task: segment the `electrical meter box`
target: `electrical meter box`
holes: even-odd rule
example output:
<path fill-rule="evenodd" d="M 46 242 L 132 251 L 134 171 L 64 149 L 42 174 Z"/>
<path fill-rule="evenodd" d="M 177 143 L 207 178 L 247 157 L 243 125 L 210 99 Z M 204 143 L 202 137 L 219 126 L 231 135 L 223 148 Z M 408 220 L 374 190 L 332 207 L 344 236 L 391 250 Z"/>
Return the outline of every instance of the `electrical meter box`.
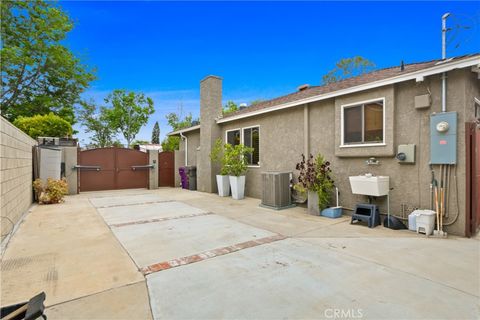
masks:
<path fill-rule="evenodd" d="M 398 145 L 398 151 L 396 155 L 396 158 L 399 163 L 403 163 L 414 164 L 415 162 L 415 144 L 401 144 L 403 145 Z"/>
<path fill-rule="evenodd" d="M 431 155 L 430 164 L 456 164 L 456 160 L 457 156 L 456 152 L 457 146 L 457 112 L 443 112 L 430 115 L 430 128 L 431 142 L 430 149 Z"/>

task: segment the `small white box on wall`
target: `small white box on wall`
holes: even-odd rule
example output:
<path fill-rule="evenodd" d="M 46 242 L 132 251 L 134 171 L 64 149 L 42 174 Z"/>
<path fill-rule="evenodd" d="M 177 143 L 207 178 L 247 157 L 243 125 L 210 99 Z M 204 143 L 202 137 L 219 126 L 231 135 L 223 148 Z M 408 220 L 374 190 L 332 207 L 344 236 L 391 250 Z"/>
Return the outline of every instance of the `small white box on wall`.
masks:
<path fill-rule="evenodd" d="M 430 94 L 425 94 L 423 95 L 415 96 L 415 107 L 416 109 L 420 109 L 429 108 L 431 104 L 431 98 Z"/>

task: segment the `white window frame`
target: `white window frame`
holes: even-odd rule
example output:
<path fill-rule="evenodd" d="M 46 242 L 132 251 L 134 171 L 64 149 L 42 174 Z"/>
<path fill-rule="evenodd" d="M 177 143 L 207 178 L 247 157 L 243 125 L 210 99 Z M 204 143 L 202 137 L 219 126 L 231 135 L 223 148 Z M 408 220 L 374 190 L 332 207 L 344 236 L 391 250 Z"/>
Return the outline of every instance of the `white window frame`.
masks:
<path fill-rule="evenodd" d="M 259 134 L 259 150 L 258 150 L 260 153 L 260 146 L 261 142 L 260 140 L 261 134 L 261 130 L 260 125 L 251 125 L 253 126 L 243 127 L 242 126 L 241 133 L 241 142 L 244 146 L 245 145 L 244 136 L 244 131 L 245 129 L 258 128 Z M 261 165 L 261 153 L 259 156 L 259 161 L 258 165 L 248 165 L 249 168 L 259 168 Z"/>
<path fill-rule="evenodd" d="M 240 132 L 240 143 L 243 143 L 242 130 L 242 128 L 237 128 L 235 129 L 230 129 L 225 131 L 225 143 L 228 143 L 228 134 L 229 132 L 238 131 Z"/>
<path fill-rule="evenodd" d="M 340 148 L 348 148 L 369 147 L 373 147 L 386 146 L 385 133 L 386 135 L 386 110 L 385 97 L 377 97 L 379 98 L 372 99 L 341 105 L 341 120 L 340 118 L 341 126 L 341 143 Z M 383 123 L 382 142 L 376 143 L 369 143 L 347 144 L 344 143 L 344 109 L 350 107 L 357 106 L 373 102 L 378 102 L 382 100 L 383 106 Z M 362 136 L 364 135 L 363 120 L 364 114 L 362 111 Z"/>

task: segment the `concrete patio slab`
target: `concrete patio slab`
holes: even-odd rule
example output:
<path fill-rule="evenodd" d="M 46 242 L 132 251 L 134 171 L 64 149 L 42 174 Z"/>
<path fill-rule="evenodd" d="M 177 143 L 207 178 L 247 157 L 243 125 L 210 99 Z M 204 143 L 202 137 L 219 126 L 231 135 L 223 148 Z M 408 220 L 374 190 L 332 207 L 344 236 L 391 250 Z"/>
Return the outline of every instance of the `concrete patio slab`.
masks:
<path fill-rule="evenodd" d="M 343 254 L 369 261 L 403 272 L 414 274 L 420 277 L 431 280 L 467 293 L 480 298 L 479 286 L 480 282 L 480 244 L 475 241 L 454 237 L 448 239 L 422 238 L 402 238 L 387 237 L 383 238 L 363 238 L 329 239 L 323 238 L 319 239 L 309 238 L 303 240 L 316 246 L 332 250 L 339 251 Z M 451 275 L 453 270 L 456 275 Z"/>
<path fill-rule="evenodd" d="M 251 198 L 247 198 L 240 200 L 235 200 L 230 197 L 220 197 L 215 194 L 205 194 L 199 197 L 181 200 L 183 202 L 204 210 L 217 213 L 217 214 L 231 218 L 244 217 L 250 215 L 267 212 L 272 212 L 273 210 L 265 208 L 259 206 L 260 202 L 258 199 Z M 189 191 L 179 192 L 178 196 Z M 194 192 L 193 194 L 198 193 L 199 192 Z"/>
<path fill-rule="evenodd" d="M 157 218 L 169 218 L 192 214 L 196 214 L 205 213 L 205 211 L 177 201 L 171 201 L 167 202 L 162 202 L 146 204 L 115 206 L 104 208 L 98 208 L 98 210 L 108 225 L 147 220 Z"/>
<path fill-rule="evenodd" d="M 419 234 L 408 230 L 395 230 L 387 228 L 382 225 L 377 226 L 374 228 L 370 228 L 364 223 L 350 224 L 351 217 L 344 215 L 344 219 L 342 223 L 335 223 L 308 231 L 296 234 L 296 237 L 303 238 L 361 238 L 365 237 L 372 238 L 394 237 L 423 238 L 427 237 L 423 234 Z M 339 219 L 331 219 L 335 221 Z"/>
<path fill-rule="evenodd" d="M 345 223 L 348 219 L 344 217 L 333 219 L 317 216 L 312 216 L 305 213 L 292 213 L 291 210 L 283 210 L 279 211 L 269 210 L 269 211 L 241 217 L 234 217 L 235 220 L 260 228 L 266 229 L 270 231 L 289 236 L 293 236 L 302 233 L 308 232 L 317 229 L 340 223 Z"/>
<path fill-rule="evenodd" d="M 56 305 L 46 309 L 45 313 L 49 320 L 82 319 L 152 319 L 147 289 L 145 281 L 113 289 Z"/>
<path fill-rule="evenodd" d="M 150 193 L 145 194 L 125 195 L 117 195 L 101 197 L 90 197 L 90 200 L 94 207 L 99 208 L 103 208 L 123 206 L 130 205 L 141 204 L 145 204 L 158 202 L 165 201 L 172 201 L 168 198 L 157 194 Z"/>
<path fill-rule="evenodd" d="M 137 225 L 130 225 L 121 227 L 111 228 L 115 235 L 119 240 L 135 262 L 138 267 L 145 267 L 149 265 L 206 251 L 258 238 L 262 238 L 275 235 L 268 231 L 252 227 L 218 215 L 207 215 L 204 216 Z"/>
<path fill-rule="evenodd" d="M 147 283 L 150 294 L 153 315 L 155 319 L 223 319 L 227 318 L 248 319 L 305 319 L 310 318 L 331 320 L 336 309 L 350 314 L 349 318 L 381 319 L 472 319 L 478 316 L 478 298 L 440 283 L 406 272 L 399 272 L 386 266 L 294 239 L 289 239 L 244 250 L 194 264 L 159 272 L 147 276 Z"/>
<path fill-rule="evenodd" d="M 66 202 L 61 204 L 36 206 L 21 225 L 10 241 L 1 261 L 1 297 L 2 305 L 7 305 L 24 301 L 44 290 L 47 295 L 46 304 L 51 305 L 85 296 L 113 288 L 144 280 L 135 265 L 88 200 L 73 196 L 66 198 Z"/>
<path fill-rule="evenodd" d="M 2 258 L 1 305 L 23 301 L 41 291 L 47 292 L 47 315 L 54 319 L 69 319 L 68 314 L 75 314 L 81 319 L 95 319 L 150 318 L 149 302 L 144 278 L 137 268 L 147 266 L 148 291 L 155 317 L 169 319 L 204 318 L 308 318 L 331 319 L 341 311 L 345 318 L 384 319 L 465 319 L 478 318 L 479 285 L 480 238 L 470 239 L 451 237 L 444 239 L 429 238 L 405 230 L 397 231 L 378 226 L 372 229 L 362 225 L 350 225 L 348 216 L 337 219 L 311 216 L 301 207 L 278 211 L 258 207 L 260 200 L 249 198 L 239 201 L 198 192 L 167 188 L 155 190 L 121 190 L 82 194 L 68 197 L 64 204 L 34 207 L 13 237 Z M 277 233 L 290 235 L 288 240 Z"/>

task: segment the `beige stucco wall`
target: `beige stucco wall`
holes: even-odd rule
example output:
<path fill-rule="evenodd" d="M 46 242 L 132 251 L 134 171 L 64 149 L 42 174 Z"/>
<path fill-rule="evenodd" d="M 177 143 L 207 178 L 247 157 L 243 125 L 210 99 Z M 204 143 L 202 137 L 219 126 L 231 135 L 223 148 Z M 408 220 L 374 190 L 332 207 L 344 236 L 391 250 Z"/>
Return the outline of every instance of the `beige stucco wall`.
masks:
<path fill-rule="evenodd" d="M 0 160 L 1 164 L 0 171 L 1 216 L 6 217 L 16 224 L 31 205 L 33 200 L 32 183 L 32 147 L 38 143 L 15 127 L 1 116 L 0 118 Z M 13 226 L 7 219 L 1 219 L 1 232 L 2 236 L 9 233 Z M 2 237 L 2 242 L 6 237 Z"/>
<path fill-rule="evenodd" d="M 246 179 L 246 187 L 245 191 L 247 196 L 260 198 L 262 193 L 261 172 L 267 171 L 288 170 L 294 171 L 295 165 L 303 151 L 303 108 L 293 108 L 286 110 L 280 111 L 246 119 L 241 121 L 236 121 L 232 123 L 226 123 L 222 128 L 223 133 L 222 137 L 225 142 L 225 131 L 228 130 L 254 126 L 260 126 L 260 167 L 250 167 L 247 172 Z"/>
<path fill-rule="evenodd" d="M 331 111 L 334 103 L 332 99 L 328 108 L 328 101 L 322 105 L 315 105 L 310 108 L 310 138 L 311 149 L 314 154 L 319 152 L 325 155 L 328 159 L 332 159 L 332 168 L 336 177 L 336 183 L 340 191 L 340 204 L 346 207 L 353 208 L 357 202 L 365 202 L 365 197 L 351 194 L 348 177 L 370 172 L 376 175 L 385 175 L 390 176 L 390 185 L 393 189 L 390 198 L 391 214 L 402 215 L 402 204 L 406 209 L 406 214 L 416 208 L 430 208 L 430 188 L 431 172 L 429 167 L 430 155 L 430 131 L 429 126 L 431 113 L 441 111 L 440 75 L 428 78 L 422 84 L 411 81 L 398 84 L 394 87 L 394 103 L 386 103 L 387 108 L 394 105 L 393 153 L 396 153 L 399 144 L 416 144 L 416 161 L 415 165 L 399 164 L 395 158 L 387 153 L 383 157 L 372 151 L 371 156 L 376 156 L 381 164 L 377 166 L 369 166 L 364 162 L 371 155 L 358 148 L 352 148 L 348 156 L 358 152 L 358 157 L 349 158 L 333 156 L 338 147 L 336 143 L 320 138 L 327 128 L 332 131 L 332 124 L 339 125 L 339 112 L 338 107 L 334 116 Z M 465 119 L 465 88 L 468 78 L 463 70 L 448 73 L 449 78 L 447 96 L 447 105 L 448 111 L 458 111 L 457 154 L 457 173 L 459 206 L 460 212 L 458 219 L 451 227 L 447 227 L 447 232 L 463 235 L 465 222 L 465 169 L 464 122 L 471 119 Z M 429 109 L 415 110 L 414 105 L 414 96 L 422 94 L 427 94 L 429 89 L 432 94 L 432 105 Z M 368 97 L 365 92 L 335 99 L 345 101 L 363 100 Z M 450 217 L 454 216 L 456 212 L 456 194 L 453 190 L 453 182 L 450 197 Z M 381 211 L 386 213 L 387 209 L 385 198 L 378 198 L 377 203 L 381 204 Z M 372 99 L 378 97 L 383 88 L 369 91 Z M 434 167 L 438 180 L 439 174 L 439 166 Z"/>
<path fill-rule="evenodd" d="M 335 138 L 335 156 L 346 157 L 350 156 L 354 157 L 363 156 L 394 156 L 395 154 L 394 146 L 395 118 L 394 120 L 395 108 L 395 93 L 394 86 L 392 85 L 361 92 L 356 94 L 341 96 L 334 99 L 335 103 L 335 124 L 334 128 Z M 384 138 L 385 146 L 380 146 L 356 148 L 340 147 L 341 143 L 341 110 L 343 105 L 355 104 L 359 102 L 366 101 L 372 99 L 379 100 L 384 99 L 384 112 L 385 126 Z"/>
<path fill-rule="evenodd" d="M 200 145 L 200 130 L 194 130 L 196 131 L 185 132 L 184 135 L 188 140 L 187 165 L 192 166 L 198 166 L 197 160 L 199 153 L 197 150 Z M 179 150 L 175 151 L 175 186 L 181 185 L 181 181 L 178 169 L 183 166 L 185 166 L 185 141 L 181 138 L 179 146 Z"/>
<path fill-rule="evenodd" d="M 184 159 L 185 151 L 183 150 L 175 150 L 174 153 L 174 176 L 175 182 L 174 182 L 176 187 L 181 186 L 181 179 L 179 173 L 179 168 L 182 166 L 184 166 Z"/>
<path fill-rule="evenodd" d="M 78 194 L 78 170 L 74 168 L 78 163 L 78 147 L 61 147 L 62 151 L 62 161 L 65 165 L 65 176 L 68 186 L 68 191 L 70 195 Z"/>
<path fill-rule="evenodd" d="M 222 124 L 223 140 L 226 130 L 260 125 L 260 168 L 248 168 L 246 184 L 246 195 L 261 198 L 261 172 L 272 170 L 291 170 L 295 172 L 295 166 L 304 150 L 304 128 L 308 128 L 308 145 L 312 154 L 322 153 L 332 163 L 336 183 L 340 191 L 340 204 L 348 208 L 353 208 L 356 203 L 368 201 L 365 197 L 351 194 L 348 177 L 370 172 L 376 175 L 390 175 L 390 185 L 393 189 L 390 196 L 391 214 L 402 215 L 402 204 L 406 209 L 407 213 L 418 207 L 423 208 L 430 208 L 430 134 L 429 130 L 430 114 L 441 111 L 441 84 L 440 75 L 435 75 L 420 83 L 411 81 L 314 103 L 308 105 L 308 125 L 304 127 L 304 107 L 301 106 Z M 339 108 L 341 104 L 371 99 L 386 96 L 387 139 L 385 147 L 365 148 L 352 148 L 346 151 L 339 151 Z M 448 233 L 463 235 L 465 227 L 465 142 L 464 121 L 473 121 L 473 94 L 478 95 L 479 80 L 467 69 L 448 72 L 447 111 L 458 111 L 457 178 L 458 188 L 459 216 L 455 223 L 447 228 Z M 399 144 L 416 144 L 416 163 L 412 165 L 398 163 L 394 156 Z M 418 110 L 414 109 L 414 96 L 426 93 L 432 92 L 432 105 L 429 109 Z M 453 187 L 453 172 L 450 199 L 450 220 L 456 213 L 456 194 Z M 373 155 L 381 161 L 379 166 L 369 166 L 364 162 Z M 381 212 L 385 214 L 387 210 L 385 198 L 380 198 L 375 201 L 380 204 Z M 439 167 L 435 166 L 437 178 L 439 175 Z"/>
<path fill-rule="evenodd" d="M 197 166 L 197 150 L 200 145 L 200 130 L 195 130 L 197 131 L 188 132 L 184 133 L 184 136 L 186 136 L 188 140 L 188 157 L 187 161 L 188 161 L 187 165 L 192 166 Z M 180 150 L 185 150 L 185 141 L 181 139 L 180 144 Z M 184 164 L 185 160 L 183 160 Z"/>

